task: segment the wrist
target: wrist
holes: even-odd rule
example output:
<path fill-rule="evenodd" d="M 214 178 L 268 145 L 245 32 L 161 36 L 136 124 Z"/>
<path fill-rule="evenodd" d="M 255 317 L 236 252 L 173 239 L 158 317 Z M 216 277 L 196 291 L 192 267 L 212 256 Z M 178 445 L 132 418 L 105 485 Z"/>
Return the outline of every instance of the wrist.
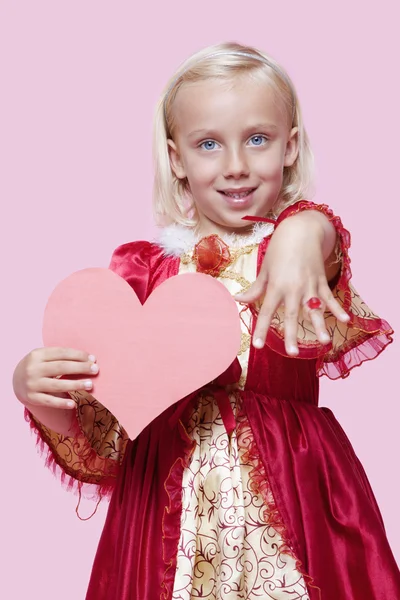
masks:
<path fill-rule="evenodd" d="M 328 282 L 333 281 L 337 278 L 336 285 L 341 289 L 347 289 L 349 280 L 351 279 L 351 273 L 349 251 L 351 244 L 351 237 L 349 231 L 345 229 L 339 216 L 335 215 L 333 211 L 326 204 L 319 204 L 306 200 L 301 200 L 287 207 L 279 214 L 275 228 L 288 219 L 301 214 L 310 214 L 314 215 L 320 213 L 326 220 L 321 220 L 324 226 L 324 236 L 322 252 L 324 258 L 326 275 Z M 347 296 L 345 300 L 345 305 L 349 306 L 351 297 Z"/>
<path fill-rule="evenodd" d="M 337 236 L 335 227 L 323 213 L 317 209 L 309 209 L 289 215 L 277 225 L 280 228 L 286 224 L 287 228 L 293 227 L 296 231 L 301 229 L 307 239 L 312 240 L 320 246 L 324 261 L 331 257 L 335 249 L 337 241 Z"/>

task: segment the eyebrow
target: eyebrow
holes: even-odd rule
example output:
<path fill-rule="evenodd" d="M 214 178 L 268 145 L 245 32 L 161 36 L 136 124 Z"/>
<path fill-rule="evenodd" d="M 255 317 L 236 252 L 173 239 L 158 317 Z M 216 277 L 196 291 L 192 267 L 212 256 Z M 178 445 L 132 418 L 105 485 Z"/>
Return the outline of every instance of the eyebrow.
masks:
<path fill-rule="evenodd" d="M 275 124 L 269 123 L 260 123 L 247 127 L 244 132 L 246 134 L 250 133 L 251 131 L 268 130 L 276 132 L 279 128 Z M 216 130 L 202 129 L 198 129 L 200 130 L 195 130 L 189 133 L 187 137 L 193 137 L 201 135 L 204 136 L 214 136 L 218 133 Z"/>

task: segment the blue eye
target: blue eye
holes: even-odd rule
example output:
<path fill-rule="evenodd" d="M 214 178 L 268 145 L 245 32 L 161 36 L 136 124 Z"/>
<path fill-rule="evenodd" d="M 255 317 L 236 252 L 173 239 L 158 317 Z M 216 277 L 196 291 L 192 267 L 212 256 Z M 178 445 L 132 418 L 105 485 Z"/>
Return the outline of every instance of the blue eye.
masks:
<path fill-rule="evenodd" d="M 256 135 L 252 137 L 251 140 L 255 141 L 254 145 L 256 146 L 260 146 L 264 144 L 263 143 L 267 141 L 267 140 L 266 136 L 260 135 Z"/>
<path fill-rule="evenodd" d="M 208 140 L 199 145 L 201 146 L 200 147 L 205 149 L 208 150 L 214 150 L 216 146 L 216 142 L 212 140 Z"/>

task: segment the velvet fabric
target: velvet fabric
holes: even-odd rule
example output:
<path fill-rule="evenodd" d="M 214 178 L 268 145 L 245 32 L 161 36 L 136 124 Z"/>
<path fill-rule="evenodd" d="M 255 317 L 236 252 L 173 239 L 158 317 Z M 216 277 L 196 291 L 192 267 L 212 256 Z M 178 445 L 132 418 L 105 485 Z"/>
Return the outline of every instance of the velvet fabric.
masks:
<path fill-rule="evenodd" d="M 354 313 L 351 322 L 359 327 L 359 334 L 343 341 L 343 349 L 321 349 L 321 345 L 303 344 L 299 359 L 285 356 L 282 336 L 277 328 L 269 333 L 266 346 L 261 350 L 251 349 L 245 389 L 240 392 L 243 416 L 251 426 L 253 440 L 251 449 L 254 460 L 259 462 L 258 484 L 271 490 L 275 501 L 274 524 L 284 536 L 287 549 L 296 558 L 298 567 L 307 582 L 310 600 L 395 600 L 400 598 L 400 574 L 386 536 L 383 520 L 366 474 L 348 438 L 330 409 L 319 406 L 319 375 L 346 377 L 352 367 L 376 356 L 391 340 L 392 329 L 385 321 L 375 319 L 362 323 Z M 153 421 L 134 441 L 129 441 L 116 480 L 106 520 L 94 562 L 86 600 L 170 600 L 172 596 L 178 543 L 180 538 L 182 475 L 194 445 L 185 430 L 186 409 L 178 402 Z M 128 281 L 143 302 L 155 287 L 179 271 L 179 258 L 165 256 L 157 245 L 146 242 L 133 242 L 115 250 L 110 267 Z M 346 232 L 326 206 L 316 208 L 331 217 L 341 238 L 344 265 L 339 280 L 346 310 L 351 311 L 350 272 L 347 250 L 350 243 Z M 310 203 L 300 203 L 286 211 L 284 217 L 317 206 Z M 236 363 L 219 383 L 223 385 L 240 377 Z M 258 269 L 268 246 L 268 237 L 259 246 Z"/>
<path fill-rule="evenodd" d="M 273 333 L 263 351 L 251 349 L 246 387 L 242 393 L 243 409 L 251 426 L 259 458 L 265 470 L 275 501 L 288 546 L 297 558 L 300 570 L 308 580 L 310 600 L 384 600 L 400 598 L 400 575 L 386 537 L 383 520 L 367 477 L 346 435 L 330 409 L 318 406 L 317 352 L 312 356 L 306 347 L 307 361 L 284 356 L 282 341 Z M 179 403 L 153 422 L 128 448 L 116 486 L 94 564 L 87 600 L 136 600 L 170 599 L 172 594 L 176 552 L 180 530 L 180 494 L 183 468 L 190 458 L 191 444 L 180 421 L 171 427 L 173 413 L 179 409 Z M 144 244 L 143 249 L 136 245 L 126 245 L 114 255 L 112 266 L 128 280 L 143 300 L 161 282 L 179 271 L 177 259 L 160 257 L 157 247 Z M 268 244 L 266 239 L 259 248 L 259 268 Z M 342 272 L 343 285 L 347 284 L 348 273 Z M 287 217 L 301 206 L 286 212 Z"/>

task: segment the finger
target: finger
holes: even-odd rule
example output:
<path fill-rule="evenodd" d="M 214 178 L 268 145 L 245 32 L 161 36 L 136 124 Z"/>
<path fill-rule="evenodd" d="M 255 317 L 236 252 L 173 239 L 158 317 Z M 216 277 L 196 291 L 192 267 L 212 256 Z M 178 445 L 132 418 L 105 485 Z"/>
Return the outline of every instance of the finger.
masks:
<path fill-rule="evenodd" d="M 73 400 L 39 392 L 40 393 L 33 394 L 29 399 L 29 404 L 36 406 L 42 406 L 61 409 L 68 409 L 70 410 L 75 408 L 76 404 Z"/>
<path fill-rule="evenodd" d="M 250 288 L 243 293 L 235 295 L 235 300 L 239 302 L 247 303 L 248 304 L 253 303 L 260 299 L 265 293 L 266 288 L 267 284 L 267 279 L 266 275 L 260 273 L 260 274 L 254 283 L 250 287 Z"/>
<path fill-rule="evenodd" d="M 59 360 L 85 362 L 96 362 L 96 357 L 92 354 L 79 350 L 70 348 L 56 347 L 45 347 L 43 348 L 37 349 L 34 353 L 40 361 L 55 361 Z"/>
<path fill-rule="evenodd" d="M 331 338 L 326 328 L 326 324 L 324 316 L 324 310 L 322 306 L 321 308 L 317 309 L 308 309 L 306 312 L 308 313 L 308 317 L 312 324 L 316 335 L 321 344 L 327 344 L 331 342 Z"/>
<path fill-rule="evenodd" d="M 325 302 L 326 306 L 333 315 L 339 320 L 343 322 L 348 322 L 350 319 L 350 315 L 348 315 L 338 301 L 335 299 L 326 279 L 320 282 L 319 287 L 319 297 Z"/>
<path fill-rule="evenodd" d="M 319 342 L 323 344 L 328 344 L 331 340 L 330 336 L 327 330 L 324 315 L 326 305 L 325 301 L 321 298 L 321 294 L 317 290 L 317 285 L 309 287 L 308 293 L 304 296 L 302 310 L 304 318 L 312 323 L 315 334 Z M 310 308 L 308 303 L 311 298 L 319 298 L 321 306 L 317 308 Z"/>
<path fill-rule="evenodd" d="M 294 295 L 293 294 L 284 299 L 285 308 L 284 321 L 284 329 L 285 347 L 286 353 L 290 356 L 297 356 L 299 352 L 297 340 L 298 332 L 299 312 L 301 303 L 298 294 Z"/>
<path fill-rule="evenodd" d="M 99 367 L 96 363 L 88 362 L 64 361 L 54 361 L 48 362 L 41 363 L 38 369 L 39 375 L 43 377 L 57 377 L 67 375 L 74 375 L 85 374 L 96 375 L 99 371 Z"/>
<path fill-rule="evenodd" d="M 87 390 L 91 390 L 93 387 L 93 383 L 91 379 L 79 379 L 75 380 L 61 379 L 47 378 L 43 378 L 38 381 L 37 386 L 37 393 L 46 393 L 50 394 L 59 393 L 63 393 L 72 391 Z"/>
<path fill-rule="evenodd" d="M 258 315 L 257 321 L 253 335 L 253 347 L 260 349 L 265 345 L 265 342 L 270 325 L 274 315 L 278 307 L 281 303 L 281 296 L 271 288 L 268 291 Z"/>

